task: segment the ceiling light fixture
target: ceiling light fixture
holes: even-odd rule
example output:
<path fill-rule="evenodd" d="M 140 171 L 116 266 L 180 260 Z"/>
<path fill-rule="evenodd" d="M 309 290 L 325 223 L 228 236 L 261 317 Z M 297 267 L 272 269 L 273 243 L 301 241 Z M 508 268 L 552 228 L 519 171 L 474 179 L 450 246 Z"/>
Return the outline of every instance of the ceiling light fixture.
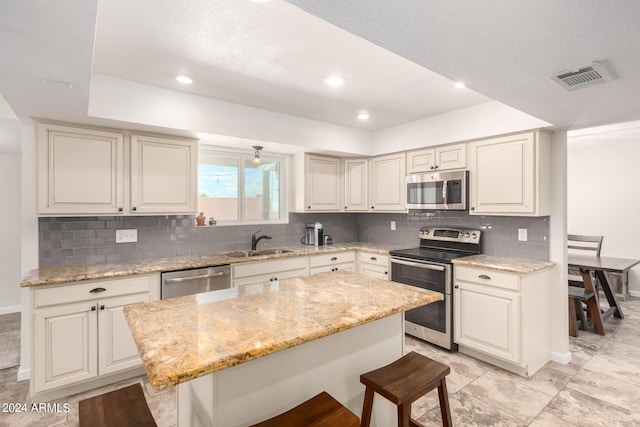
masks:
<path fill-rule="evenodd" d="M 338 87 L 344 85 L 346 81 L 343 77 L 336 75 L 331 75 L 323 79 L 323 83 L 326 85 L 333 87 Z"/>
<path fill-rule="evenodd" d="M 466 86 L 463 82 L 457 81 L 459 82 L 455 82 L 453 86 L 457 89 L 462 89 L 466 87 Z"/>
<path fill-rule="evenodd" d="M 370 114 L 364 111 L 358 114 L 357 117 L 360 120 L 368 120 L 370 116 L 368 115 Z"/>
<path fill-rule="evenodd" d="M 184 75 L 179 75 L 176 77 L 176 81 L 182 84 L 190 84 L 194 81 L 189 77 Z"/>
<path fill-rule="evenodd" d="M 253 157 L 252 163 L 258 165 L 262 163 L 261 159 L 261 155 L 260 150 L 264 149 L 263 148 L 262 146 L 254 146 L 252 147 L 255 151 L 254 158 Z"/>

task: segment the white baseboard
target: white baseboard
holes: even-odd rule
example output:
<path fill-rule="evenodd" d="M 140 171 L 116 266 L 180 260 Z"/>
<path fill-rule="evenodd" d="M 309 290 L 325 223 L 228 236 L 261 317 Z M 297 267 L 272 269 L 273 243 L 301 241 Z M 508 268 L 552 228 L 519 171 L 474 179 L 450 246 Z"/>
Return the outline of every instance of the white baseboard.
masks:
<path fill-rule="evenodd" d="M 571 362 L 572 358 L 572 353 L 569 351 L 565 352 L 567 353 L 563 353 L 551 352 L 551 360 L 558 363 L 566 365 L 567 364 Z"/>
<path fill-rule="evenodd" d="M 1 306 L 0 309 L 0 315 L 14 313 L 21 312 L 22 307 L 20 306 L 22 305 L 16 305 L 14 306 Z"/>
<path fill-rule="evenodd" d="M 629 291 L 629 295 L 633 297 L 640 297 L 640 291 L 630 290 Z"/>
<path fill-rule="evenodd" d="M 17 377 L 17 381 L 22 381 L 29 380 L 30 378 L 30 369 L 26 368 L 21 365 L 18 371 Z"/>

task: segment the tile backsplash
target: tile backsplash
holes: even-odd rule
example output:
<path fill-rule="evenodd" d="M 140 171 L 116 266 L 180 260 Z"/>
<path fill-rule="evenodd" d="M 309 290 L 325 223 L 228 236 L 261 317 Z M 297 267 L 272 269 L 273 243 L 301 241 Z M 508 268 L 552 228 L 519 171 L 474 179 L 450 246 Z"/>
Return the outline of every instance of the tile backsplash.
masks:
<path fill-rule="evenodd" d="M 470 216 L 465 212 L 419 212 L 407 214 L 350 213 L 290 214 L 288 224 L 272 224 L 202 227 L 196 227 L 192 216 L 102 217 L 39 218 L 39 237 L 40 267 L 94 264 L 186 255 L 195 255 L 234 250 L 244 250 L 250 248 L 252 234 L 257 231 L 272 236 L 271 240 L 260 240 L 259 248 L 278 247 L 299 244 L 306 223 L 318 221 L 323 223 L 325 233 L 330 234 L 335 242 L 360 241 L 396 244 L 409 247 L 418 246 L 417 230 L 424 225 L 443 225 L 481 229 L 483 233 L 483 251 L 488 254 L 503 256 L 522 257 L 544 260 L 548 259 L 548 240 L 549 224 L 548 217 L 535 218 Z M 115 243 L 115 229 L 137 229 L 138 241 L 134 243 Z M 520 243 L 517 239 L 518 228 L 528 228 L 528 241 Z M 391 232 L 390 221 L 396 221 L 396 230 Z"/>

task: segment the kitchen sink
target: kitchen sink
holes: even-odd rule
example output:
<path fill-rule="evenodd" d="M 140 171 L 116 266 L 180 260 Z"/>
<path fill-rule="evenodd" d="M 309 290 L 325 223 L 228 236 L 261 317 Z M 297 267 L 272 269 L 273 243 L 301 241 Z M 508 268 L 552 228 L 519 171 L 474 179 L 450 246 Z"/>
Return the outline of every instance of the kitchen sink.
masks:
<path fill-rule="evenodd" d="M 271 255 L 282 254 L 292 252 L 288 250 L 276 249 L 266 249 L 264 250 L 257 250 L 253 251 L 249 250 L 245 251 L 239 251 L 226 253 L 227 256 L 235 258 L 243 258 L 259 256 L 266 255 Z"/>

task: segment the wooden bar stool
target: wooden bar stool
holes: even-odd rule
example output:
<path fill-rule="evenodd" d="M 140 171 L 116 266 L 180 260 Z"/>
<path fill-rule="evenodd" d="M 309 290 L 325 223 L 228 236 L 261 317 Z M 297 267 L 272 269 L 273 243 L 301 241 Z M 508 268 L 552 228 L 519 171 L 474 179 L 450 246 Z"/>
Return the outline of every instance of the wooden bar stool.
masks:
<path fill-rule="evenodd" d="M 290 410 L 265 421 L 253 425 L 250 427 L 358 427 L 360 422 L 358 417 L 341 404 L 326 392 L 323 392 L 304 402 Z"/>
<path fill-rule="evenodd" d="M 79 427 L 158 427 L 150 411 L 143 393 L 140 383 L 139 383 L 91 398 L 79 401 Z"/>
<path fill-rule="evenodd" d="M 570 286 L 568 287 L 569 307 L 568 305 L 569 316 L 569 335 L 573 337 L 577 337 L 578 333 L 577 320 L 580 319 L 581 323 L 579 328 L 583 330 L 587 329 L 586 325 L 587 325 L 586 317 L 583 310 L 582 305 L 583 302 L 587 303 L 589 301 L 593 299 L 595 300 L 595 291 L 588 291 L 584 288 L 580 287 Z"/>
<path fill-rule="evenodd" d="M 446 386 L 446 377 L 450 371 L 449 367 L 415 352 L 410 352 L 393 363 L 361 375 L 360 381 L 366 386 L 362 416 L 361 427 L 368 427 L 370 423 L 374 393 L 378 393 L 393 403 L 398 407 L 398 427 L 423 427 L 411 418 L 411 404 L 421 397 L 437 387 L 438 390 L 443 426 L 448 427 L 453 426 L 452 422 Z"/>

